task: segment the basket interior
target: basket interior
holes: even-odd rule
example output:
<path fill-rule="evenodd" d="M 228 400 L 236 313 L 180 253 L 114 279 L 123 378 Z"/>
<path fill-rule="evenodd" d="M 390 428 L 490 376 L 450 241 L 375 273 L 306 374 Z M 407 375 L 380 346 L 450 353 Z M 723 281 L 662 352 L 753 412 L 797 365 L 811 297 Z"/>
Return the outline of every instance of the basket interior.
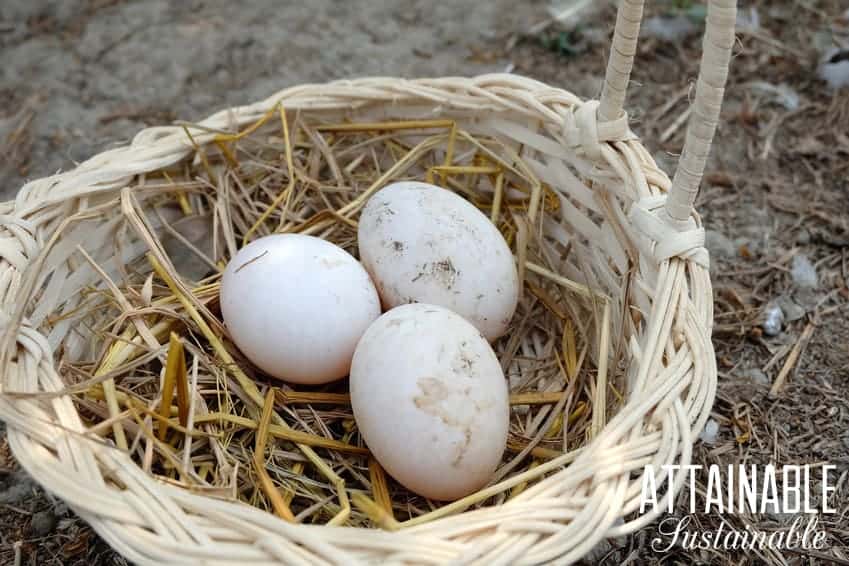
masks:
<path fill-rule="evenodd" d="M 531 472 L 542 463 L 587 446 L 626 403 L 641 378 L 639 353 L 656 297 L 659 265 L 648 240 L 636 234 L 626 215 L 635 200 L 663 194 L 670 183 L 638 141 L 627 141 L 628 151 L 611 151 L 603 163 L 568 144 L 561 118 L 580 102 L 559 90 L 557 111 L 502 108 L 488 112 L 424 100 L 395 104 L 361 102 L 343 109 L 332 107 L 272 108 L 250 124 L 234 118 L 213 131 L 197 125 L 185 129 L 184 143 L 194 148 L 187 156 L 78 197 L 47 201 L 40 212 L 51 237 L 25 315 L 47 338 L 65 387 L 72 391 L 83 422 L 100 437 L 115 441 L 105 381 L 114 379 L 130 452 L 141 467 L 161 480 L 214 496 L 240 499 L 263 509 L 272 509 L 249 467 L 254 432 L 208 420 L 203 430 L 220 438 L 217 449 L 201 435 L 193 445 L 206 447 L 188 473 L 168 458 L 183 462 L 186 437 L 172 430 L 166 443 L 153 439 L 169 331 L 178 332 L 186 344 L 189 366 L 198 359 L 207 412 L 246 418 L 243 390 L 235 384 L 195 322 L 150 265 L 151 253 L 195 300 L 211 328 L 261 390 L 281 388 L 278 398 L 307 399 L 302 405 L 282 402 L 279 411 L 294 429 L 363 448 L 347 407 L 308 402 L 310 393 L 345 393 L 345 382 L 321 388 L 293 389 L 254 370 L 227 339 L 217 308 L 216 272 L 248 238 L 283 230 L 321 236 L 356 254 L 357 197 L 394 180 L 429 178 L 468 198 L 489 216 L 501 174 L 505 198 L 496 222 L 517 256 L 524 281 L 523 296 L 509 333 L 494 345 L 515 395 L 548 396 L 548 402 L 513 405 L 510 447 L 494 479 L 529 478 L 496 493 L 469 500 L 467 507 L 504 503 L 546 475 Z M 338 516 L 346 504 L 333 496 L 333 488 L 290 443 L 280 441 L 265 457 L 276 484 L 307 522 L 324 523 Z M 368 456 L 324 450 L 320 455 L 359 500 L 341 524 L 359 526 L 386 523 L 367 501 L 379 500 Z M 439 505 L 413 495 L 389 479 L 390 509 L 399 522 L 432 517 Z M 289 156 L 299 172 L 288 203 L 278 198 L 290 183 Z M 161 348 L 151 348 L 139 334 L 138 321 L 152 331 Z M 148 413 L 120 404 L 127 396 L 146 402 Z M 335 125 L 376 123 L 373 128 L 348 133 Z M 154 144 L 159 133 L 151 130 L 135 141 Z M 674 365 L 674 350 L 660 351 L 664 364 Z M 441 175 L 438 167 L 447 165 L 467 170 Z M 705 392 L 692 391 L 687 404 L 695 405 Z"/>

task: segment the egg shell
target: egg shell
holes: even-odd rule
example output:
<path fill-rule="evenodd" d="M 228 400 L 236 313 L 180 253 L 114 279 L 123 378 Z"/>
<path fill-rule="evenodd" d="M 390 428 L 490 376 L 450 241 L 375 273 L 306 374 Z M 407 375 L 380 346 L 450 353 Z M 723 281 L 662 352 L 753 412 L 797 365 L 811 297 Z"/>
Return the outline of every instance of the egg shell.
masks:
<path fill-rule="evenodd" d="M 359 221 L 358 234 L 360 258 L 375 283 L 385 308 L 416 302 L 444 306 L 466 318 L 491 341 L 505 333 L 515 311 L 519 296 L 519 281 L 512 253 L 497 228 L 472 204 L 450 191 L 422 182 L 398 182 L 385 187 L 370 198 L 363 210 Z"/>
<path fill-rule="evenodd" d="M 502 458 L 506 445 L 509 423 L 509 392 L 499 361 L 488 342 L 468 321 L 445 308 L 426 304 L 409 304 L 390 310 L 371 325 L 361 339 L 355 352 L 350 375 L 351 402 L 358 429 L 372 453 L 390 475 L 409 489 L 433 500 L 452 500 L 476 491 L 488 482 Z"/>
<path fill-rule="evenodd" d="M 305 384 L 325 383 L 347 376 L 357 342 L 368 327 L 380 314 L 379 297 L 366 271 L 356 259 L 338 246 L 315 237 L 293 234 L 265 236 L 243 247 L 229 263 L 223 274 L 220 294 L 222 315 L 231 338 L 248 359 L 271 376 L 288 381 Z"/>

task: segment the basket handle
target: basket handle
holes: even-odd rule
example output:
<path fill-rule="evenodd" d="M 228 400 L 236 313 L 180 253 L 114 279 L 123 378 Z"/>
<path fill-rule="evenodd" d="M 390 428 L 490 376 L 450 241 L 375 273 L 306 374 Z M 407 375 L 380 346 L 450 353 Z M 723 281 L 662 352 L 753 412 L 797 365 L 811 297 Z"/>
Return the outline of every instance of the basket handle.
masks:
<path fill-rule="evenodd" d="M 684 147 L 665 205 L 666 212 L 671 219 L 679 223 L 685 223 L 689 217 L 695 199 L 718 122 L 735 36 L 736 14 L 736 0 L 709 0 L 702 56 L 694 103 L 689 121 Z M 614 36 L 598 111 L 598 121 L 610 121 L 621 117 L 627 88 L 634 60 L 643 12 L 644 0 L 621 0 L 618 10 Z"/>

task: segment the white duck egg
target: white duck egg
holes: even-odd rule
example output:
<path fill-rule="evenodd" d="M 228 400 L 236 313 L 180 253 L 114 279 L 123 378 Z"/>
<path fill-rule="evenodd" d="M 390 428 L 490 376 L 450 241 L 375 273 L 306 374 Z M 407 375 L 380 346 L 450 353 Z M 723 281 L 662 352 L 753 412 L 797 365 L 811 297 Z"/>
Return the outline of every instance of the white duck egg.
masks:
<path fill-rule="evenodd" d="M 295 383 L 316 384 L 335 380 L 348 375 L 355 346 L 367 328 L 380 314 L 379 297 L 366 271 L 356 259 L 338 246 L 315 237 L 293 234 L 265 236 L 243 247 L 228 264 L 223 275 L 220 294 L 222 315 L 231 338 L 248 359 L 271 376 Z"/>
<path fill-rule="evenodd" d="M 508 388 L 499 361 L 489 344 L 468 321 L 446 308 L 425 304 L 411 304 L 398 307 L 384 314 L 368 328 L 356 348 L 350 375 L 351 404 L 358 428 L 369 449 L 389 474 L 410 490 L 431 499 L 452 500 L 476 491 L 489 481 L 502 458 L 506 445 L 509 423 L 509 405 Z"/>
<path fill-rule="evenodd" d="M 505 333 L 516 308 L 519 296 L 519 281 L 512 253 L 498 229 L 472 204 L 449 190 L 421 182 L 398 182 L 385 187 L 370 198 L 362 212 L 358 228 L 359 250 L 364 265 L 373 278 L 385 308 L 416 302 L 439 305 L 451 309 L 467 319 L 491 341 Z"/>

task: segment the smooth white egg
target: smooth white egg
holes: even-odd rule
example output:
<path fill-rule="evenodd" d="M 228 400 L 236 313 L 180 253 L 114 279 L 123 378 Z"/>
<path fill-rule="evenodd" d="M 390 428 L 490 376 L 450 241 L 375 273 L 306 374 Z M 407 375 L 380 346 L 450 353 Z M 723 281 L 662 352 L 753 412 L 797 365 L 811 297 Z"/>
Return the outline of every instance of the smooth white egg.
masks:
<path fill-rule="evenodd" d="M 384 305 L 387 309 L 403 304 L 415 302 L 433 304 L 446 307 L 466 318 L 491 341 L 505 333 L 517 306 L 519 295 L 519 281 L 512 253 L 497 228 L 472 204 L 450 191 L 429 184 L 417 182 L 398 182 L 385 187 L 370 198 L 363 210 L 359 222 L 358 233 L 360 257 L 375 283 Z"/>
<path fill-rule="evenodd" d="M 243 247 L 228 264 L 223 275 L 220 294 L 222 315 L 230 336 L 247 358 L 271 376 L 296 383 L 315 384 L 336 380 L 348 374 L 355 346 L 367 328 L 380 314 L 379 297 L 369 275 L 356 259 L 338 246 L 315 237 L 293 234 L 265 236 Z"/>
<path fill-rule="evenodd" d="M 387 312 L 369 327 L 356 348 L 350 375 L 351 403 L 358 428 L 369 449 L 389 474 L 409 489 L 426 497 L 439 500 L 452 500 L 476 491 L 488 482 L 502 458 L 506 445 L 509 423 L 509 405 L 508 388 L 499 361 L 489 344 L 468 321 L 446 308 L 425 304 L 408 304 Z"/>

